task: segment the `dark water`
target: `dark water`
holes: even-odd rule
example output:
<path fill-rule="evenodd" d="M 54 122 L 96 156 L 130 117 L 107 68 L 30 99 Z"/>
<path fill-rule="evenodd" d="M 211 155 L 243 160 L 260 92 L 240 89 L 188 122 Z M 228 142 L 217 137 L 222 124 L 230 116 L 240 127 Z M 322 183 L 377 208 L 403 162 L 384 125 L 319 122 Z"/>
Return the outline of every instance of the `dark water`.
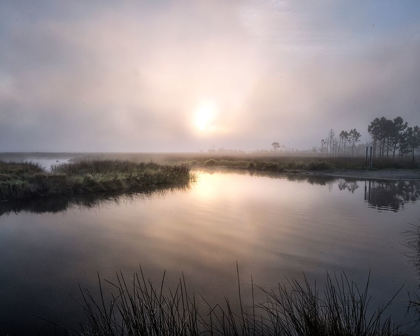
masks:
<path fill-rule="evenodd" d="M 371 293 L 374 297 L 372 304 L 383 304 L 404 285 L 390 309 L 397 322 L 410 320 L 412 315 L 404 318 L 408 291 L 415 291 L 420 283 L 416 266 L 416 253 L 406 245 L 415 237 L 405 233 L 420 223 L 420 182 L 385 182 L 306 177 L 284 177 L 272 174 L 251 174 L 244 171 L 208 170 L 196 171 L 197 181 L 188 188 L 177 188 L 130 195 L 104 194 L 85 197 L 41 199 L 17 203 L 0 203 L 0 335 L 45 334 L 60 330 L 30 314 L 38 315 L 78 331 L 78 323 L 83 321 L 81 310 L 73 298 L 80 299 L 78 285 L 97 290 L 97 272 L 105 279 L 115 280 L 115 271 L 120 270 L 129 277 L 138 270 L 140 263 L 150 279 L 158 281 L 166 269 L 169 284 L 174 283 L 184 271 L 189 289 L 199 292 L 214 301 L 222 301 L 225 295 L 235 299 L 237 291 L 235 263 L 239 262 L 244 294 L 249 293 L 251 274 L 255 283 L 268 289 L 276 287 L 277 282 L 285 282 L 285 277 L 303 279 L 303 274 L 322 285 L 326 272 L 345 272 L 349 278 L 363 285 L 371 271 Z"/>

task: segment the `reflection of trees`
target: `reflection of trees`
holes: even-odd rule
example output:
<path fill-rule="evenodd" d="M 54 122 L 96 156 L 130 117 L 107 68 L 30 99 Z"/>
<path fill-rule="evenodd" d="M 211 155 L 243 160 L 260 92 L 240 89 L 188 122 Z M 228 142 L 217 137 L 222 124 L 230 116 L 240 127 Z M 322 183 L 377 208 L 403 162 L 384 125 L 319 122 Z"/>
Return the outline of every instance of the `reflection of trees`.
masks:
<path fill-rule="evenodd" d="M 364 181 L 365 185 L 364 196 L 366 201 L 370 207 L 375 209 L 392 211 L 396 212 L 402 209 L 406 203 L 417 201 L 420 197 L 420 181 L 407 181 L 371 180 L 369 181 Z M 307 183 L 314 185 L 326 186 L 331 190 L 336 183 L 339 190 L 354 193 L 361 185 L 362 181 L 352 178 L 342 178 L 327 176 L 321 176 L 291 172 L 285 173 L 281 173 L 269 171 L 265 171 L 241 169 L 225 169 L 215 168 L 211 170 L 204 169 L 203 171 L 208 172 L 210 171 L 225 174 L 231 174 L 250 175 L 256 177 L 266 177 L 276 179 L 283 179 L 299 183 Z"/>
<path fill-rule="evenodd" d="M 339 190 L 347 190 L 352 193 L 353 193 L 359 188 L 359 184 L 355 181 L 347 180 L 343 179 L 338 182 L 338 186 Z"/>
<path fill-rule="evenodd" d="M 313 185 L 327 186 L 331 186 L 333 183 L 337 181 L 337 178 L 333 177 L 323 176 L 315 176 L 307 175 L 309 176 L 301 175 L 286 175 L 286 179 L 290 181 L 306 183 Z"/>
<path fill-rule="evenodd" d="M 82 194 L 69 196 L 51 197 L 40 197 L 27 199 L 16 201 L 0 202 L 0 216 L 7 215 L 11 213 L 28 212 L 40 214 L 41 213 L 58 213 L 73 208 L 92 208 L 97 207 L 111 203 L 117 204 L 125 202 L 148 198 L 152 196 L 162 196 L 169 191 L 182 190 L 188 189 L 189 185 L 181 185 L 169 187 L 160 187 L 150 188 L 141 192 L 109 192 Z"/>
<path fill-rule="evenodd" d="M 367 201 L 370 207 L 382 210 L 390 210 L 396 212 L 403 208 L 406 203 L 417 201 L 420 197 L 420 181 L 369 181 L 365 183 L 365 201 Z"/>
<path fill-rule="evenodd" d="M 199 172 L 203 172 L 211 174 L 216 173 L 238 175 L 249 175 L 255 177 L 266 177 L 276 179 L 284 179 L 290 181 L 301 183 L 308 183 L 314 185 L 328 186 L 337 181 L 339 179 L 336 177 L 326 176 L 322 176 L 298 173 L 290 172 L 285 173 L 281 172 L 270 171 L 260 170 L 252 170 L 237 168 L 222 168 L 217 167 L 213 168 L 205 168 L 195 169 Z"/>

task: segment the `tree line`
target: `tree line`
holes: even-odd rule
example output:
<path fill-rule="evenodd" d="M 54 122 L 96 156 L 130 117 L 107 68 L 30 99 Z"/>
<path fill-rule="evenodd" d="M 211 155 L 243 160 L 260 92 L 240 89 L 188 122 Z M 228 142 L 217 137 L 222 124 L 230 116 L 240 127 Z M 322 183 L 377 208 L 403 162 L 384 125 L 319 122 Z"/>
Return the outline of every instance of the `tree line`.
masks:
<path fill-rule="evenodd" d="M 359 149 L 357 144 L 360 140 L 361 134 L 355 129 L 348 131 L 341 131 L 337 139 L 335 131 L 331 129 L 328 134 L 326 138 L 321 140 L 321 146 L 319 150 L 321 154 L 332 156 L 347 156 L 351 148 L 351 156 L 354 156 L 356 150 L 356 155 Z"/>
<path fill-rule="evenodd" d="M 333 129 L 330 130 L 325 138 L 321 140 L 321 145 L 318 149 L 314 148 L 313 152 L 319 151 L 322 155 L 333 156 L 350 156 L 359 155 L 362 148 L 366 146 L 373 146 L 373 156 L 381 158 L 394 158 L 398 155 L 400 157 L 406 156 L 411 153 L 414 157 L 415 152 L 420 146 L 420 127 L 416 126 L 410 127 L 400 116 L 393 119 L 382 118 L 375 118 L 368 126 L 368 131 L 371 137 L 371 141 L 367 141 L 364 145 L 359 145 L 361 134 L 355 129 L 348 131 L 342 130 L 337 137 Z"/>
<path fill-rule="evenodd" d="M 419 126 L 409 127 L 407 123 L 401 117 L 397 117 L 391 120 L 384 117 L 379 118 L 375 118 L 368 127 L 368 131 L 371 136 L 374 153 L 374 156 L 381 157 L 389 157 L 391 153 L 393 159 L 397 154 L 400 156 L 405 156 L 411 152 L 414 158 L 414 152 L 420 145 L 420 130 Z"/>

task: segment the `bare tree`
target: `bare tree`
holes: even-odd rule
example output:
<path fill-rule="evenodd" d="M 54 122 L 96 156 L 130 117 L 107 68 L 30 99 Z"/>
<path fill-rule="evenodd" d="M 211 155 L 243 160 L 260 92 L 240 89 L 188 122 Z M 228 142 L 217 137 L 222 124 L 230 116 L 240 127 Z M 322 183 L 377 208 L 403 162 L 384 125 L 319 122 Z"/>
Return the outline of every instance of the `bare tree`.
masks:
<path fill-rule="evenodd" d="M 355 129 L 354 129 L 349 132 L 349 138 L 352 145 L 352 158 L 354 155 L 354 151 L 356 143 L 360 141 L 361 134 Z"/>
<path fill-rule="evenodd" d="M 345 156 L 346 152 L 346 145 L 348 141 L 349 137 L 349 133 L 348 132 L 343 130 L 344 131 L 341 131 L 339 136 L 341 141 L 341 145 L 343 150 L 343 156 Z"/>
<path fill-rule="evenodd" d="M 327 144 L 329 148 L 329 155 L 332 156 L 333 154 L 333 148 L 335 133 L 333 129 L 331 129 L 328 134 L 328 144 Z"/>

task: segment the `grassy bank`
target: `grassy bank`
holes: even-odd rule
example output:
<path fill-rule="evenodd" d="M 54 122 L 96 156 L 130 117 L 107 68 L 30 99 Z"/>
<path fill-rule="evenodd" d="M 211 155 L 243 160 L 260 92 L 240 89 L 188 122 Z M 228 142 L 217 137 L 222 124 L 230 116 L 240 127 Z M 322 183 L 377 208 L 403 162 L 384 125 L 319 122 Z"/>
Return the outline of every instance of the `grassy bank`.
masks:
<path fill-rule="evenodd" d="M 211 305 L 202 297 L 189 292 L 184 278 L 180 279 L 178 285 L 165 291 L 164 284 L 165 275 L 162 282 L 155 286 L 141 272 L 128 280 L 121 272 L 117 277 L 116 282 L 111 284 L 114 289 L 110 303 L 104 297 L 104 289 L 99 279 L 99 297 L 86 290 L 82 290 L 82 306 L 86 319 L 84 335 L 178 335 L 182 336 L 197 335 L 230 335 L 327 336 L 390 336 L 403 335 L 392 323 L 391 318 L 385 316 L 385 312 L 393 297 L 387 305 L 376 310 L 369 307 L 370 296 L 368 292 L 369 278 L 364 288 L 359 288 L 344 275 L 338 276 L 327 275 L 325 287 L 320 291 L 315 284 L 311 285 L 306 279 L 303 283 L 292 280 L 285 286 L 279 284 L 276 291 L 269 291 L 252 284 L 252 302 L 245 305 L 238 276 L 239 293 L 237 302 L 230 302 L 227 298 L 223 303 Z M 255 295 L 257 291 L 265 298 L 260 304 L 256 302 Z"/>
<path fill-rule="evenodd" d="M 167 165 L 150 162 L 139 162 L 112 160 L 92 160 L 88 161 L 81 161 L 71 164 L 62 164 L 53 167 L 51 172 L 47 172 L 37 164 L 13 162 L 0 162 L 0 201 L 22 199 L 42 196 L 69 195 L 98 192 L 121 191 L 135 191 L 157 186 L 166 186 L 183 183 L 188 183 L 191 179 L 189 166 L 183 165 Z"/>
<path fill-rule="evenodd" d="M 308 170 L 313 171 L 337 169 L 365 170 L 367 169 L 364 157 L 331 157 L 310 155 L 306 156 L 298 155 L 265 153 L 233 154 L 211 153 L 170 153 L 164 154 L 132 153 L 106 153 L 101 154 L 89 154 L 86 158 L 95 159 L 123 159 L 137 162 L 151 160 L 165 164 L 184 164 L 190 166 L 204 166 L 227 167 L 257 170 L 275 171 L 279 172 L 291 170 Z M 412 169 L 412 162 L 411 158 L 375 158 L 373 164 L 373 169 Z M 420 159 L 416 158 L 415 169 L 420 169 Z M 76 161 L 81 159 L 76 157 Z"/>
<path fill-rule="evenodd" d="M 229 157 L 211 156 L 199 157 L 200 156 L 186 160 L 181 158 L 173 157 L 168 158 L 168 162 L 185 164 L 193 166 L 213 166 L 275 171 L 281 172 L 291 170 L 307 170 L 312 171 L 344 169 L 359 170 L 364 170 L 368 169 L 365 162 L 365 158 L 358 157 L 354 158 L 342 157 L 291 157 L 281 156 L 255 157 L 251 156 L 237 157 Z M 374 169 L 412 169 L 412 164 L 411 160 L 397 159 L 399 160 L 387 159 L 379 159 L 374 162 Z M 417 163 L 415 167 L 419 169 L 420 165 Z"/>

